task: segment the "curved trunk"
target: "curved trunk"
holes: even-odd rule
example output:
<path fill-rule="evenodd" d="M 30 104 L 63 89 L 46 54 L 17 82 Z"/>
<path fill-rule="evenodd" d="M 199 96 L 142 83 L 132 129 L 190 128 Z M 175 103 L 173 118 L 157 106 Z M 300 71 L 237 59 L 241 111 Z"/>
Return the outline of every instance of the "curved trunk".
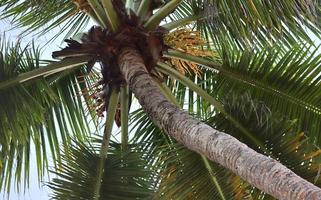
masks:
<path fill-rule="evenodd" d="M 165 98 L 151 78 L 144 65 L 144 63 L 139 52 L 134 49 L 128 48 L 124 48 L 118 58 L 119 65 L 123 74 L 131 89 L 142 106 L 154 123 L 189 149 L 204 155 L 211 160 L 231 170 L 252 185 L 273 196 L 278 199 L 299 200 L 305 199 L 314 200 L 321 200 L 321 189 L 298 176 L 290 170 L 277 161 L 258 153 L 228 134 L 218 131 L 207 125 L 195 119 L 182 110 L 176 107 Z"/>

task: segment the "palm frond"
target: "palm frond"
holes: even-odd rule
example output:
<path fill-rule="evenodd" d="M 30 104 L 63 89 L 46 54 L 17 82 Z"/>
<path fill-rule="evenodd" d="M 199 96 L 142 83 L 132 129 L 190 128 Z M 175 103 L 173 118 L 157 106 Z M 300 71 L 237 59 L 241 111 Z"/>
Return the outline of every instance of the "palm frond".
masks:
<path fill-rule="evenodd" d="M 0 122 L 1 126 L 0 130 L 1 140 L 1 164 L 2 162 L 0 184 L 1 188 L 6 188 L 8 192 L 10 189 L 11 177 L 13 177 L 14 167 L 15 163 L 17 166 L 17 170 L 15 174 L 18 180 L 23 180 L 23 182 L 27 182 L 26 177 L 21 177 L 21 169 L 28 169 L 28 166 L 24 166 L 23 163 L 29 163 L 30 143 L 34 141 L 38 145 L 38 149 L 42 149 L 41 143 L 43 142 L 43 135 L 39 129 L 40 124 L 44 118 L 45 106 L 57 102 L 49 85 L 42 81 L 37 81 L 34 86 L 19 86 L 12 90 L 3 91 L 1 92 L 0 103 L 1 107 L 0 112 L 1 119 Z M 2 41 L 0 68 L 1 72 L 1 80 L 5 80 L 18 74 L 38 67 L 34 61 L 30 54 L 24 54 L 19 44 L 10 48 L 10 47 Z M 40 155 L 38 165 L 44 165 L 41 154 Z M 40 178 L 43 174 L 43 168 L 38 168 L 38 171 Z M 39 56 L 38 54 L 34 56 Z"/>
<path fill-rule="evenodd" d="M 261 100 L 272 109 L 273 112 L 279 112 L 291 119 L 298 119 L 302 129 L 305 130 L 312 140 L 320 144 L 321 121 L 321 106 L 320 102 L 321 98 L 320 93 L 320 61 L 321 57 L 316 55 L 317 49 L 311 52 L 310 47 L 295 46 L 284 53 L 278 51 L 277 47 L 256 52 L 252 51 L 236 52 L 233 50 L 223 56 L 223 68 L 231 72 L 230 76 L 223 76 L 220 80 L 220 85 L 216 89 L 224 90 L 228 88 L 235 91 L 244 91 L 244 86 L 247 85 L 247 90 L 252 92 L 253 97 Z"/>
<path fill-rule="evenodd" d="M 191 18 L 193 16 L 200 16 L 193 25 L 205 35 L 209 42 L 217 42 L 221 43 L 229 41 L 233 43 L 239 43 L 240 47 L 247 48 L 262 42 L 277 43 L 277 41 L 284 40 L 291 43 L 295 43 L 301 40 L 313 43 L 310 34 L 307 30 L 319 36 L 320 34 L 320 3 L 316 0 L 307 0 L 301 1 L 297 0 L 291 1 L 281 1 L 283 0 L 271 1 L 253 0 L 249 1 L 203 0 L 204 1 L 190 0 L 184 0 L 178 7 L 175 12 L 169 16 L 174 21 Z"/>
<path fill-rule="evenodd" d="M 131 101 L 131 97 L 129 91 L 129 87 L 127 86 L 121 86 L 120 91 L 120 107 L 121 129 L 121 140 L 122 148 L 123 150 L 127 149 L 129 137 L 128 134 L 128 130 L 129 114 Z"/>
<path fill-rule="evenodd" d="M 155 13 L 148 19 L 144 25 L 144 27 L 148 30 L 152 30 L 156 28 L 160 24 L 162 20 L 168 16 L 168 14 L 169 14 L 174 11 L 177 7 L 182 1 L 183 0 L 170 0 L 166 2 L 166 4 L 159 9 L 158 9 L 156 13 Z"/>
<path fill-rule="evenodd" d="M 121 145 L 116 143 L 111 143 L 107 158 L 104 163 L 104 170 L 105 172 L 102 178 L 102 186 L 100 192 L 100 199 L 149 199 L 153 194 L 153 170 L 144 158 L 147 155 L 137 146 L 132 146 L 126 151 L 121 151 Z M 60 165 L 61 171 L 52 172 L 58 176 L 47 185 L 53 190 L 52 199 L 94 199 L 94 186 L 97 180 L 97 171 L 98 163 L 100 159 L 99 154 L 99 146 L 94 144 L 75 143 L 70 147 L 69 152 L 65 152 L 62 158 L 63 161 Z"/>
<path fill-rule="evenodd" d="M 233 174 L 230 172 L 217 165 L 210 164 L 211 172 L 210 174 L 200 155 L 192 152 L 177 144 L 174 149 L 165 149 L 169 147 L 165 147 L 161 148 L 160 162 L 162 162 L 163 169 L 160 174 L 162 178 L 161 178 L 155 199 L 227 199 L 235 199 L 237 193 L 240 199 L 242 199 L 248 195 L 244 190 L 241 195 L 237 192 L 240 192 L 241 183 L 235 187 L 232 183 Z M 211 177 L 215 177 L 215 183 Z"/>
<path fill-rule="evenodd" d="M 0 0 L 0 8 L 3 10 L 0 16 L 0 19 L 7 19 L 11 20 L 12 24 L 17 27 L 26 28 L 26 32 L 23 34 L 28 34 L 37 32 L 41 34 L 45 34 L 53 29 L 58 30 L 53 39 L 64 33 L 66 38 L 70 37 L 81 31 L 86 27 L 89 21 L 89 17 L 85 14 L 86 12 L 90 13 L 91 11 L 87 5 L 80 4 L 76 1 L 62 0 L 57 1 L 33 0 L 20 1 L 18 0 Z M 80 12 L 83 10 L 85 12 Z"/>
<path fill-rule="evenodd" d="M 171 56 L 200 64 L 211 71 L 208 78 L 204 81 L 211 79 L 216 72 L 221 78 L 214 78 L 220 83 L 215 85 L 212 91 L 220 92 L 232 90 L 241 91 L 250 90 L 254 98 L 262 100 L 275 112 L 280 112 L 290 119 L 297 118 L 302 127 L 302 130 L 306 130 L 311 139 L 316 142 L 320 142 L 320 108 L 320 91 L 320 56 L 316 55 L 317 50 L 308 45 L 296 45 L 289 49 L 280 46 L 268 47 L 264 49 L 246 50 L 243 51 L 236 48 L 226 47 L 221 52 L 220 60 L 210 61 L 210 60 L 197 57 L 169 51 Z"/>
<path fill-rule="evenodd" d="M 27 81 L 1 90 L 0 105 L 0 136 L 1 155 L 0 180 L 0 188 L 9 191 L 11 184 L 11 180 L 15 179 L 18 189 L 21 182 L 28 186 L 29 178 L 29 168 L 30 152 L 34 147 L 36 156 L 38 175 L 41 181 L 48 166 L 47 159 L 51 156 L 55 163 L 60 161 L 61 141 L 63 144 L 63 148 L 67 148 L 70 141 L 70 131 L 74 134 L 76 138 L 80 139 L 92 132 L 89 127 L 89 121 L 91 119 L 86 117 L 85 105 L 81 96 L 80 83 L 76 76 L 82 73 L 82 69 L 70 69 L 63 72 L 49 75 L 45 77 L 41 76 L 31 81 Z M 33 70 L 37 70 L 44 67 L 45 62 L 40 60 L 40 51 L 33 46 L 22 48 L 19 43 L 15 44 L 6 44 L 1 40 L 0 63 L 0 82 L 9 81 L 22 74 L 27 73 Z"/>

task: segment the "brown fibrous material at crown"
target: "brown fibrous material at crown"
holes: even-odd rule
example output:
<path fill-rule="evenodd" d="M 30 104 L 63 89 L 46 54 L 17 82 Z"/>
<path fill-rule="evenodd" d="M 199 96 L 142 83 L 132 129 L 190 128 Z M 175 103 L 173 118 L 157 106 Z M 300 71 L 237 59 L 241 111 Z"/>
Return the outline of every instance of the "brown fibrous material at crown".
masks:
<path fill-rule="evenodd" d="M 94 26 L 78 41 L 71 39 L 66 39 L 67 45 L 66 47 L 59 51 L 53 52 L 53 58 L 65 59 L 66 58 L 88 56 L 89 60 L 87 64 L 87 70 L 89 73 L 96 62 L 101 63 L 101 73 L 103 78 L 97 84 L 102 86 L 101 91 L 97 91 L 93 93 L 94 105 L 98 116 L 102 116 L 108 104 L 111 88 L 125 84 L 125 81 L 122 76 L 118 65 L 117 58 L 123 48 L 130 47 L 140 51 L 147 69 L 153 75 L 152 70 L 157 61 L 163 57 L 162 52 L 168 48 L 164 43 L 164 35 L 168 33 L 164 28 L 158 27 L 152 31 L 148 31 L 142 26 L 142 22 L 133 12 L 127 13 L 121 1 L 113 1 L 114 7 L 120 20 L 120 27 L 116 33 L 111 32 L 109 28 L 103 28 L 98 26 Z M 117 114 L 116 118 L 116 122 L 118 122 L 120 117 Z"/>
<path fill-rule="evenodd" d="M 84 34 L 80 42 L 70 39 L 65 40 L 68 45 L 60 51 L 53 52 L 53 57 L 56 58 L 77 57 L 82 56 L 90 56 L 92 59 L 87 63 L 88 71 L 90 71 L 94 63 L 100 62 L 102 66 L 103 83 L 111 83 L 119 85 L 123 83 L 123 79 L 120 73 L 117 61 L 117 57 L 121 49 L 127 47 L 131 47 L 140 51 L 144 60 L 147 70 L 151 71 L 156 62 L 162 57 L 162 52 L 167 48 L 162 39 L 167 32 L 164 28 L 159 27 L 152 31 L 146 31 L 143 27 L 139 25 L 139 21 L 135 15 L 132 14 L 122 21 L 121 27 L 117 33 L 113 33 L 107 29 L 104 29 L 98 26 L 95 26 L 90 29 L 87 34 Z"/>

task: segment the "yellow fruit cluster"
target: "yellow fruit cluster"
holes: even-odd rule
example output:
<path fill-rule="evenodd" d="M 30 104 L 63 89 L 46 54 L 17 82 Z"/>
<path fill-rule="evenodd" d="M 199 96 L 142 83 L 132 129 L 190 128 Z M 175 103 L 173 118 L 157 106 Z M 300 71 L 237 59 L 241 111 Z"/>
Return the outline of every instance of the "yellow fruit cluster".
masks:
<path fill-rule="evenodd" d="M 178 29 L 174 31 L 165 36 L 164 41 L 165 44 L 173 49 L 181 51 L 191 55 L 204 57 L 211 56 L 213 56 L 211 52 L 204 49 L 206 42 L 203 40 L 199 31 L 194 31 L 187 29 Z M 177 70 L 183 74 L 187 73 L 188 72 L 194 72 L 197 76 L 200 72 L 200 71 L 196 64 L 191 62 L 185 61 L 178 59 L 171 59 L 171 63 Z"/>

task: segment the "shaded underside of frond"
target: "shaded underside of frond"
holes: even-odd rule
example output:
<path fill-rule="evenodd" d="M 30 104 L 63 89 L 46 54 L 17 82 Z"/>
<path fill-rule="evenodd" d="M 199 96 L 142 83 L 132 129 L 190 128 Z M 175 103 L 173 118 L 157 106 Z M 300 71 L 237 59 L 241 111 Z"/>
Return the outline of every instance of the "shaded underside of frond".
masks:
<path fill-rule="evenodd" d="M 126 151 L 122 151 L 120 144 L 112 143 L 106 160 L 104 164 L 104 173 L 102 179 L 102 184 L 99 199 L 149 199 L 153 194 L 154 177 L 152 169 L 145 158 L 145 153 L 137 146 L 132 146 Z M 76 143 L 71 146 L 68 153 L 66 151 L 62 158 L 63 162 L 59 165 L 61 170 L 52 172 L 58 176 L 52 180 L 52 182 L 47 185 L 54 191 L 51 199 L 94 199 L 94 187 L 96 182 L 98 165 L 100 159 L 99 154 L 99 144 L 92 144 Z"/>
<path fill-rule="evenodd" d="M 306 132 L 314 142 L 320 144 L 321 122 L 321 108 L 320 77 L 321 79 L 320 57 L 315 53 L 318 51 L 305 46 L 295 46 L 283 53 L 277 46 L 274 48 L 255 51 L 236 51 L 229 49 L 224 53 L 222 59 L 223 61 L 221 74 L 218 80 L 219 84 L 213 89 L 214 93 L 230 90 L 235 91 L 250 91 L 253 97 L 264 102 L 274 113 L 280 113 L 290 119 L 298 119 L 302 130 Z"/>

